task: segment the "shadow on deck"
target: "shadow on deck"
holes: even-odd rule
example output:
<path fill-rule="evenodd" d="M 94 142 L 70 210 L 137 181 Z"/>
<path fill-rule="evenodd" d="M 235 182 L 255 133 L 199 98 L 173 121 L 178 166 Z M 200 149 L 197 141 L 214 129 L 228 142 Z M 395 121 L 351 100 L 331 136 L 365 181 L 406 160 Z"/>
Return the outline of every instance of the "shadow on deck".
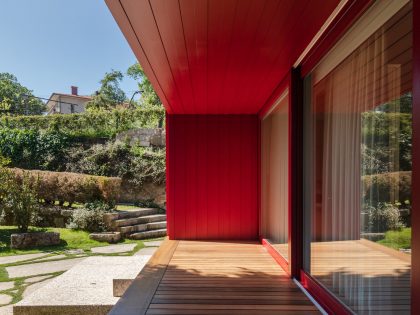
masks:
<path fill-rule="evenodd" d="M 312 314 L 319 313 L 318 309 L 308 299 L 268 253 L 263 246 L 255 242 L 217 242 L 195 241 L 172 241 L 166 240 L 137 277 L 110 313 L 114 315 L 149 314 L 276 314 Z"/>

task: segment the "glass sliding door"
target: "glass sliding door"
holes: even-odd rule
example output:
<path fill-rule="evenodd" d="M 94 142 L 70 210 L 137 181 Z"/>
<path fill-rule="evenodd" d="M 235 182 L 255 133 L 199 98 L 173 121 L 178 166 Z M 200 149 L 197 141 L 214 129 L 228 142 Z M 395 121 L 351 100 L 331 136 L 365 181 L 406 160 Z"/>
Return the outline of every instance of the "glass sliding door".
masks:
<path fill-rule="evenodd" d="M 305 225 L 306 231 L 304 269 L 352 311 L 358 314 L 410 314 L 411 232 L 410 213 L 411 188 L 412 56 L 412 4 L 408 1 L 378 1 L 366 13 L 367 17 L 361 19 L 312 72 L 305 80 Z"/>
<path fill-rule="evenodd" d="M 288 218 L 289 200 L 288 195 L 289 191 L 288 187 L 289 173 L 288 161 L 289 147 L 289 105 L 287 92 L 285 92 L 279 100 L 273 109 L 262 121 L 261 132 L 262 136 L 261 143 L 262 190 L 261 234 L 263 238 L 267 239 L 274 248 L 287 260 L 289 255 L 288 240 Z"/>

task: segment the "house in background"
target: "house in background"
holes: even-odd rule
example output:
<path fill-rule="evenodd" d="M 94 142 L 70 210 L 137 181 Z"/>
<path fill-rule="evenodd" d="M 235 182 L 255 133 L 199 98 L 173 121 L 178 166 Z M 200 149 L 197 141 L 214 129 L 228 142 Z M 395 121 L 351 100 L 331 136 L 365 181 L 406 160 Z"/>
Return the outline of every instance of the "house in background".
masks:
<path fill-rule="evenodd" d="M 78 95 L 78 87 L 74 86 L 71 86 L 71 94 L 57 93 L 52 93 L 52 94 L 46 104 L 46 106 L 48 111 L 48 115 L 53 114 L 67 114 L 80 113 L 86 111 L 86 103 L 93 99 L 89 96 L 84 96 Z"/>

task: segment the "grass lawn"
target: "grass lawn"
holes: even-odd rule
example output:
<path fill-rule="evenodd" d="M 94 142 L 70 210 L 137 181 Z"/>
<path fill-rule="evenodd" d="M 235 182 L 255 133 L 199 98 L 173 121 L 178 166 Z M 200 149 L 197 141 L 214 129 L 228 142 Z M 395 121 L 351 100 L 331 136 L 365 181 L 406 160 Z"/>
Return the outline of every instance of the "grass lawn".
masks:
<path fill-rule="evenodd" d="M 140 208 L 141 207 L 137 207 L 133 205 L 122 204 L 118 204 L 116 207 L 116 210 L 123 211 L 127 211 Z"/>
<path fill-rule="evenodd" d="M 52 231 L 60 233 L 61 242 L 62 243 L 56 246 L 40 247 L 24 250 L 10 249 L 10 235 L 19 232 L 15 226 L 0 226 L 0 256 L 4 256 L 18 254 L 23 254 L 43 252 L 60 252 L 71 249 L 82 249 L 89 252 L 92 247 L 105 246 L 110 244 L 103 242 L 99 242 L 89 238 L 89 232 L 74 230 L 63 228 L 30 228 L 30 231 Z M 130 240 L 127 239 L 119 243 L 137 243 L 135 250 L 136 251 L 145 246 L 142 241 Z"/>
<path fill-rule="evenodd" d="M 400 231 L 389 231 L 385 233 L 385 238 L 382 240 L 378 241 L 378 243 L 382 244 L 382 245 L 396 249 L 407 249 L 411 248 L 411 228 L 404 228 Z"/>

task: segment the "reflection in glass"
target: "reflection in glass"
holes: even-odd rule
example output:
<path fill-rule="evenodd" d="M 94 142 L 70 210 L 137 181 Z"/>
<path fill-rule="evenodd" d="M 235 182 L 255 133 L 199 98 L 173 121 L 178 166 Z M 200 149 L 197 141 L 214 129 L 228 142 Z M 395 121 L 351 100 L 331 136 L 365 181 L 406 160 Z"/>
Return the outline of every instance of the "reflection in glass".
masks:
<path fill-rule="evenodd" d="M 411 78 L 412 42 L 411 3 L 409 3 L 328 74 L 311 82 L 309 95 L 306 140 L 311 145 L 306 157 L 305 180 L 310 183 L 306 193 L 305 225 L 312 233 L 306 245 L 305 269 L 317 280 L 353 311 L 358 314 L 406 314 L 410 313 L 411 231 L 410 215 L 411 185 L 411 120 L 412 114 Z M 316 68 L 311 78 L 317 78 Z"/>
<path fill-rule="evenodd" d="M 288 156 L 288 140 L 288 94 L 284 95 L 279 103 L 267 117 L 262 120 L 262 144 L 262 159 L 261 163 L 262 171 L 262 206 L 261 233 L 285 259 L 288 259 Z"/>

